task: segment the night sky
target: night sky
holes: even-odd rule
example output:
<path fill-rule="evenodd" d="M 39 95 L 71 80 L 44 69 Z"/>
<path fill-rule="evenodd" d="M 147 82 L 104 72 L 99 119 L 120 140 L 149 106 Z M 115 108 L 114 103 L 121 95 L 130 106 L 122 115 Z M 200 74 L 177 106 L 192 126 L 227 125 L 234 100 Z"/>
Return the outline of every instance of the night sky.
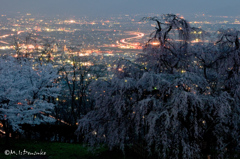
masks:
<path fill-rule="evenodd" d="M 2 14 L 9 13 L 15 13 L 19 12 L 24 13 L 30 13 L 37 14 L 35 13 L 54 15 L 58 14 L 61 15 L 78 15 L 82 16 L 87 15 L 91 16 L 96 15 L 123 14 L 127 14 L 136 13 L 138 14 L 153 13 L 163 14 L 161 13 L 178 13 L 182 14 L 197 13 L 202 13 L 216 15 L 240 15 L 240 1 L 236 0 L 179 0 L 0 0 L 0 11 Z"/>

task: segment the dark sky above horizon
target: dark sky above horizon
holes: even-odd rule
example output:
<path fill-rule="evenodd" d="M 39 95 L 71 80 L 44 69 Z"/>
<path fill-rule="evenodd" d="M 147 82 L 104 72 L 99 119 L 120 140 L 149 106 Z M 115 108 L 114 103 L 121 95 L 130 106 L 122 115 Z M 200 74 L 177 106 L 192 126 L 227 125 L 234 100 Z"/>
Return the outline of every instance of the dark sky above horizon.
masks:
<path fill-rule="evenodd" d="M 240 15 L 240 10 L 238 9 L 240 6 L 240 0 L 180 0 L 119 0 L 0 0 L 0 14 L 22 12 L 22 13 L 45 14 L 54 15 L 58 14 L 63 15 L 77 15 L 81 16 L 88 15 L 86 16 L 102 15 L 117 14 L 146 13 L 156 13 L 160 14 L 165 13 L 178 13 L 182 14 L 197 13 L 202 13 L 214 15 Z"/>

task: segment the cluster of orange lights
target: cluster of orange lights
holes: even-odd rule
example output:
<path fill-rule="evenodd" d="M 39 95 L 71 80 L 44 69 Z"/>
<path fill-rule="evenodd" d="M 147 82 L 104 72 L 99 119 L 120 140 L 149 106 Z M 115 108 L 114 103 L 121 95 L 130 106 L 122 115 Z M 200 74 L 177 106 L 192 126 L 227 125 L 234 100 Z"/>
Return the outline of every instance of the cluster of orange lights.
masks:
<path fill-rule="evenodd" d="M 68 123 L 63 120 L 59 119 L 58 119 L 55 117 L 51 115 L 47 115 L 50 117 L 58 121 L 60 121 L 60 122 L 70 126 L 72 125 Z M 42 112 L 39 113 L 46 115 L 46 113 Z"/>
<path fill-rule="evenodd" d="M 156 41 L 149 43 L 154 46 L 159 46 L 160 44 L 160 42 Z"/>

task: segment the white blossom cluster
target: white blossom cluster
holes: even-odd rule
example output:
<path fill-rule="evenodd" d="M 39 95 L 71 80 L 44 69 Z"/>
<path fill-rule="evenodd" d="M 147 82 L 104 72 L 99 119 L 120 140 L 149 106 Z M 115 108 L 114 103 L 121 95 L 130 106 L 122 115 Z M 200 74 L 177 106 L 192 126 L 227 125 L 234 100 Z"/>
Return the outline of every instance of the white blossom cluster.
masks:
<path fill-rule="evenodd" d="M 113 68 L 115 75 L 113 79 L 108 81 L 96 81 L 90 85 L 92 96 L 95 100 L 95 109 L 80 119 L 77 133 L 80 137 L 84 136 L 85 141 L 92 145 L 103 143 L 107 144 L 111 148 L 119 145 L 122 150 L 127 145 L 139 142 L 145 142 L 150 153 L 157 154 L 162 158 L 200 158 L 206 152 L 214 151 L 222 158 L 225 154 L 227 148 L 235 152 L 239 149 L 240 135 L 239 127 L 240 121 L 240 54 L 238 36 L 238 31 L 232 29 L 224 30 L 219 30 L 216 37 L 212 36 L 200 29 L 191 27 L 185 20 L 176 16 L 167 14 L 160 19 L 156 18 L 157 17 L 144 19 L 156 21 L 158 26 L 153 34 L 140 58 L 135 63 L 125 60 L 119 60 L 116 68 Z M 199 37 L 202 42 L 196 43 L 191 42 L 196 38 L 195 31 L 204 34 Z M 151 44 L 153 40 L 159 42 L 159 45 Z M 219 39 L 213 42 L 213 38 Z M 204 149 L 204 143 L 208 144 Z"/>

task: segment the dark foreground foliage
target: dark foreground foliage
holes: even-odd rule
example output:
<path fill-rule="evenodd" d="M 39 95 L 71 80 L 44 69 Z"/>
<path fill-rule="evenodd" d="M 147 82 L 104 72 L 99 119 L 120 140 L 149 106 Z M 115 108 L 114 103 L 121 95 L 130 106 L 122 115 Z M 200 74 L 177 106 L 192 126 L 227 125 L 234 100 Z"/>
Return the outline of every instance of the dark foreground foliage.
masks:
<path fill-rule="evenodd" d="M 15 151 L 17 151 L 16 152 L 25 150 L 31 152 L 38 152 L 42 151 L 47 152 L 45 156 L 26 156 L 28 155 L 22 156 L 17 156 L 15 155 L 7 156 L 4 154 L 5 148 L 5 144 L 1 139 L 0 142 L 0 152 L 1 150 L 0 157 L 2 159 L 19 159 L 24 158 L 22 159 L 27 159 L 29 158 L 34 159 L 33 157 L 37 159 L 114 159 L 124 159 L 122 158 L 129 159 L 137 159 L 140 157 L 129 148 L 127 149 L 126 150 L 125 156 L 121 150 L 113 149 L 115 150 L 110 151 L 105 147 L 104 147 L 97 149 L 93 152 L 89 150 L 89 147 L 84 146 L 81 144 L 59 143 L 61 142 L 46 142 L 34 140 L 10 140 L 11 148 L 8 148 Z"/>

